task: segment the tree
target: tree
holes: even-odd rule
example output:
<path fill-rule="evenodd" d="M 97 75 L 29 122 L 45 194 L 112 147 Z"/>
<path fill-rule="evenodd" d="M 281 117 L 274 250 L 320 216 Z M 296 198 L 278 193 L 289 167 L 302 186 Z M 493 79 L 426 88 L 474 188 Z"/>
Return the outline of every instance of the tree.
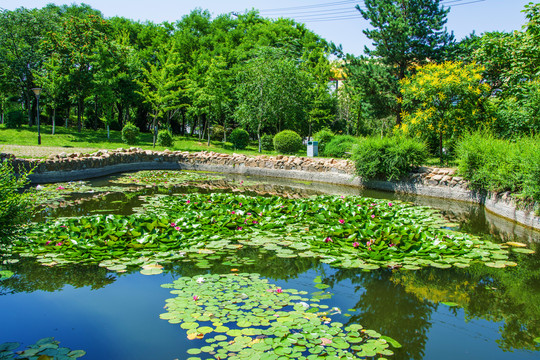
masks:
<path fill-rule="evenodd" d="M 477 129 L 488 121 L 488 117 L 484 107 L 484 103 L 489 95 L 491 90 L 488 84 L 482 82 L 482 72 L 484 68 L 475 64 L 465 64 L 458 62 L 446 62 L 442 64 L 430 64 L 418 68 L 416 74 L 401 80 L 401 92 L 403 96 L 403 132 L 428 138 L 434 136 L 438 142 L 439 155 L 442 161 L 442 154 L 443 141 L 455 137 L 464 131 Z"/>
<path fill-rule="evenodd" d="M 257 50 L 254 57 L 245 62 L 238 76 L 237 96 L 239 100 L 239 105 L 234 113 L 236 119 L 257 134 L 259 145 L 259 152 L 262 152 L 261 141 L 262 130 L 266 127 L 277 129 L 276 133 L 281 131 L 283 126 L 289 129 L 302 123 L 306 114 L 305 109 L 307 101 L 307 90 L 309 86 L 305 72 L 299 68 L 293 59 L 287 57 L 285 53 L 280 49 L 264 47 Z"/>
<path fill-rule="evenodd" d="M 365 48 L 366 54 L 377 58 L 383 63 L 389 66 L 396 82 L 406 77 L 413 65 L 421 65 L 430 60 L 437 60 L 442 56 L 444 47 L 453 41 L 453 35 L 448 34 L 444 27 L 449 9 L 445 9 L 441 4 L 441 0 L 364 0 L 364 10 L 358 4 L 356 7 L 373 28 L 364 30 L 364 34 L 373 41 L 374 50 Z M 395 107 L 396 122 L 399 127 L 401 123 L 401 94 L 394 86 L 394 95 L 398 101 Z"/>
<path fill-rule="evenodd" d="M 169 111 L 177 109 L 184 105 L 179 103 L 180 95 L 183 90 L 181 86 L 181 71 L 182 65 L 177 61 L 177 57 L 174 48 L 167 51 L 163 51 L 157 55 L 157 61 L 154 63 L 149 63 L 147 68 L 143 68 L 143 79 L 137 81 L 141 88 L 140 94 L 147 103 L 151 105 L 153 112 L 153 121 L 152 125 L 153 133 L 153 147 L 156 143 L 158 123 L 158 118 L 164 115 Z M 170 115 L 166 120 L 170 122 Z"/>

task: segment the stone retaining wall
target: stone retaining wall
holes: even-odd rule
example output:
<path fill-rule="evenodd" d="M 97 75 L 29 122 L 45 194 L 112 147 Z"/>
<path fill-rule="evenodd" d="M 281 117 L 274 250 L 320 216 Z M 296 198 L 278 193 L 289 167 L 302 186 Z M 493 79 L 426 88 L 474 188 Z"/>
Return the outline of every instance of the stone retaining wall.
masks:
<path fill-rule="evenodd" d="M 18 159 L 9 154 L 0 154 L 1 158 L 11 157 L 15 167 L 35 168 L 29 179 L 34 183 L 57 182 L 79 180 L 108 175 L 120 172 L 156 169 L 179 169 L 211 171 L 296 179 L 365 187 L 374 189 L 423 195 L 447 199 L 466 201 L 483 204 L 487 210 L 527 226 L 540 230 L 540 217 L 535 215 L 532 208 L 522 208 L 511 198 L 509 193 L 499 194 L 485 194 L 468 189 L 468 184 L 463 178 L 456 176 L 455 169 L 422 167 L 411 173 L 408 179 L 400 182 L 374 181 L 364 182 L 356 176 L 354 164 L 349 160 L 288 156 L 259 156 L 251 157 L 241 154 L 224 154 L 204 151 L 195 153 L 168 150 L 158 152 L 133 147 L 129 149 L 102 150 L 89 154 L 76 153 L 72 154 L 63 153 L 51 156 L 45 160 L 25 159 Z"/>

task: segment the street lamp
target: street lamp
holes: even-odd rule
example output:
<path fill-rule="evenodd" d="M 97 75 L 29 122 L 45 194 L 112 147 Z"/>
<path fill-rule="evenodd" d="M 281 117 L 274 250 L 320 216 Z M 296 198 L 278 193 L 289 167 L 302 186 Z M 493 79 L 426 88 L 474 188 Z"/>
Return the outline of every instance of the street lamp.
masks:
<path fill-rule="evenodd" d="M 38 145 L 41 145 L 40 125 L 40 118 L 39 101 L 40 95 L 42 91 L 42 88 L 32 88 L 31 90 L 33 91 L 36 97 L 37 101 L 37 118 L 38 138 Z"/>

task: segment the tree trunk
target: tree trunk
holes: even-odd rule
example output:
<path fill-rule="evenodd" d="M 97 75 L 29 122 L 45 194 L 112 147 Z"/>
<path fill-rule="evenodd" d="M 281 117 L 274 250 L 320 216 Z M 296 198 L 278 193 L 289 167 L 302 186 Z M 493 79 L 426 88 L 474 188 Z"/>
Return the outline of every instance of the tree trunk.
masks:
<path fill-rule="evenodd" d="M 182 123 L 181 130 L 180 132 L 183 137 L 185 134 L 185 123 L 186 125 L 185 116 L 185 112 L 183 111 L 181 111 Z"/>
<path fill-rule="evenodd" d="M 157 111 L 154 112 L 153 125 L 153 144 L 154 149 L 156 145 L 157 135 Z"/>
<path fill-rule="evenodd" d="M 257 132 L 258 142 L 258 152 L 261 153 L 262 151 L 261 137 L 260 133 L 261 129 L 262 121 L 259 121 Z"/>
<path fill-rule="evenodd" d="M 68 123 L 70 115 L 71 110 L 71 106 L 68 106 L 67 111 L 67 115 L 65 119 L 65 127 L 67 130 L 68 126 Z"/>
<path fill-rule="evenodd" d="M 210 136 L 211 131 L 209 127 L 209 122 L 210 122 L 208 118 L 207 123 L 208 132 L 207 137 L 207 146 L 210 146 Z"/>
<path fill-rule="evenodd" d="M 82 121 L 83 103 L 84 101 L 81 95 L 78 100 L 78 104 L 77 125 L 77 129 L 79 133 L 82 131 Z"/>
<path fill-rule="evenodd" d="M 56 108 L 53 109 L 52 124 L 52 135 L 56 134 L 55 133 L 55 120 L 56 112 Z"/>

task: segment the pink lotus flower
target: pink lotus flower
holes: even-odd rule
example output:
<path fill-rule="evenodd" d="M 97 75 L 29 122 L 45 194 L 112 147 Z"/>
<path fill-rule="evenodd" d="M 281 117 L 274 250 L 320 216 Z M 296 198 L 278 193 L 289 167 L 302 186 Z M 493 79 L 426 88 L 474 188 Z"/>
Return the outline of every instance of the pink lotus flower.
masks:
<path fill-rule="evenodd" d="M 243 184 L 243 180 L 242 181 L 241 179 L 240 184 Z"/>
<path fill-rule="evenodd" d="M 355 248 L 359 246 L 360 244 L 357 242 L 353 242 L 352 246 Z"/>
<path fill-rule="evenodd" d="M 345 220 L 343 219 L 339 219 L 339 223 L 342 224 L 346 223 L 345 222 Z"/>
<path fill-rule="evenodd" d="M 232 213 L 233 215 L 237 213 L 235 211 L 231 211 L 231 215 Z"/>
<path fill-rule="evenodd" d="M 178 225 L 177 227 L 176 225 L 175 230 L 180 231 L 181 229 Z"/>
<path fill-rule="evenodd" d="M 387 246 L 392 247 L 397 246 L 395 244 L 391 243 Z"/>
<path fill-rule="evenodd" d="M 176 225 L 177 224 L 173 222 L 171 223 L 170 224 L 171 227 L 175 227 Z"/>
<path fill-rule="evenodd" d="M 375 215 L 371 215 L 371 218 L 374 219 L 375 217 Z"/>
<path fill-rule="evenodd" d="M 389 202 L 388 205 L 390 207 L 394 206 L 393 205 L 393 203 Z"/>
<path fill-rule="evenodd" d="M 197 295 L 194 295 L 193 298 L 194 301 L 196 301 L 200 299 Z"/>
<path fill-rule="evenodd" d="M 262 211 L 260 214 L 259 212 L 259 216 L 263 216 L 263 215 Z"/>
<path fill-rule="evenodd" d="M 252 221 L 253 224 L 258 224 L 258 221 Z"/>
<path fill-rule="evenodd" d="M 333 240 L 329 237 L 327 237 L 324 241 L 326 242 L 324 243 L 328 243 L 332 242 L 333 244 Z"/>
<path fill-rule="evenodd" d="M 238 227 L 238 228 L 236 229 L 240 231 L 244 229 L 242 227 Z"/>
<path fill-rule="evenodd" d="M 344 196 L 342 194 L 341 199 L 344 199 Z"/>
<path fill-rule="evenodd" d="M 62 246 L 63 245 L 62 242 L 60 242 L 55 245 L 57 246 Z"/>
<path fill-rule="evenodd" d="M 278 293 L 278 294 L 283 292 L 284 291 L 280 288 L 278 288 L 274 291 L 277 293 Z"/>
<path fill-rule="evenodd" d="M 187 200 L 186 203 L 189 204 L 190 202 L 190 200 Z"/>
<path fill-rule="evenodd" d="M 62 186 L 59 186 L 58 185 L 57 190 L 63 190 L 66 189 Z"/>
<path fill-rule="evenodd" d="M 47 240 L 46 245 L 48 245 L 52 242 L 50 241 L 48 241 Z"/>
<path fill-rule="evenodd" d="M 247 215 L 250 216 L 253 214 L 249 212 L 248 211 Z"/>
<path fill-rule="evenodd" d="M 242 206 L 242 203 L 239 203 L 239 206 Z"/>

